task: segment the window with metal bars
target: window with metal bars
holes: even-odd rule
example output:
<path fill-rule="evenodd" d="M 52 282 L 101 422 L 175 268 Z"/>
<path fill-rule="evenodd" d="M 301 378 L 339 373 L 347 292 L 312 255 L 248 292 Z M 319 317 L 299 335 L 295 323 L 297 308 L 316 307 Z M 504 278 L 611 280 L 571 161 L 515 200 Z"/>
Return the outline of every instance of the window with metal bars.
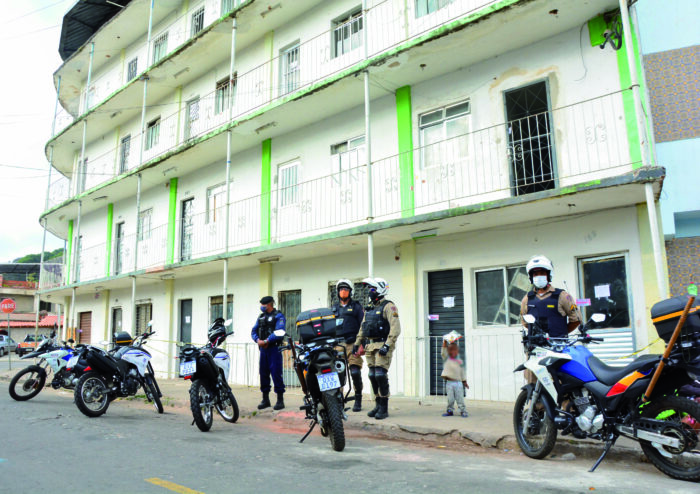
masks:
<path fill-rule="evenodd" d="M 149 302 L 145 303 L 140 303 L 136 305 L 136 325 L 134 337 L 138 336 L 148 331 L 148 324 L 152 318 L 152 303 Z"/>
<path fill-rule="evenodd" d="M 299 161 L 280 166 L 278 171 L 279 183 L 279 206 L 284 207 L 297 204 L 298 200 L 298 177 Z"/>
<path fill-rule="evenodd" d="M 357 179 L 357 168 L 365 163 L 366 158 L 365 151 L 365 136 L 359 136 L 331 146 L 331 152 L 332 170 L 334 182 L 339 184 L 348 182 Z"/>
<path fill-rule="evenodd" d="M 152 148 L 157 145 L 159 141 L 160 125 L 161 121 L 160 116 L 147 124 L 145 149 L 148 150 Z"/>
<path fill-rule="evenodd" d="M 167 53 L 168 36 L 168 32 L 165 32 L 154 39 L 153 44 L 153 62 L 154 64 L 160 61 Z"/>
<path fill-rule="evenodd" d="M 237 81 L 237 73 L 233 73 L 233 81 L 229 81 L 228 77 L 217 82 L 215 94 L 215 114 L 220 114 L 229 109 L 230 104 L 234 104 L 235 100 Z M 231 94 L 231 89 L 233 89 L 233 94 Z"/>
<path fill-rule="evenodd" d="M 208 223 L 217 222 L 223 218 L 219 217 L 223 214 L 221 210 L 225 205 L 226 189 L 226 183 L 222 183 L 207 189 L 206 221 Z"/>
<path fill-rule="evenodd" d="M 358 7 L 349 14 L 343 16 L 333 21 L 332 41 L 333 53 L 333 57 L 338 57 L 362 46 L 363 42 L 363 38 L 364 18 L 362 14 L 361 7 Z"/>
<path fill-rule="evenodd" d="M 154 209 L 150 208 L 139 212 L 138 224 L 139 230 L 138 240 L 141 241 L 151 239 L 151 235 L 152 215 Z"/>
<path fill-rule="evenodd" d="M 210 310 L 210 323 L 213 323 L 215 319 L 223 317 L 223 296 L 214 296 L 210 297 L 209 312 Z M 233 296 L 229 293 L 227 296 L 227 318 L 229 319 L 233 318 Z"/>
<path fill-rule="evenodd" d="M 120 146 L 119 174 L 123 174 L 129 169 L 130 144 L 131 136 L 127 135 L 121 139 Z"/>
<path fill-rule="evenodd" d="M 445 7 L 455 0 L 415 0 L 415 17 L 418 18 L 437 11 Z"/>
<path fill-rule="evenodd" d="M 456 104 L 437 109 L 421 115 L 419 121 L 421 148 L 421 168 L 426 169 L 448 164 L 459 163 L 468 157 L 469 151 L 468 141 L 470 106 L 470 101 L 465 101 Z"/>
<path fill-rule="evenodd" d="M 133 79 L 137 76 L 138 68 L 138 59 L 137 57 L 129 61 L 127 68 L 127 81 L 131 81 Z"/>
<path fill-rule="evenodd" d="M 195 36 L 204 29 L 204 21 L 205 7 L 203 6 L 198 9 L 192 14 L 191 19 L 191 37 Z"/>
<path fill-rule="evenodd" d="M 280 70 L 281 74 L 280 81 L 280 94 L 282 95 L 287 94 L 295 90 L 299 87 L 300 79 L 300 46 L 298 41 L 292 45 L 286 48 L 281 51 L 280 62 L 281 65 Z"/>
<path fill-rule="evenodd" d="M 530 288 L 530 282 L 524 265 L 493 268 L 475 271 L 476 308 L 477 326 L 495 326 L 516 325 L 520 324 L 520 308 L 522 299 Z"/>

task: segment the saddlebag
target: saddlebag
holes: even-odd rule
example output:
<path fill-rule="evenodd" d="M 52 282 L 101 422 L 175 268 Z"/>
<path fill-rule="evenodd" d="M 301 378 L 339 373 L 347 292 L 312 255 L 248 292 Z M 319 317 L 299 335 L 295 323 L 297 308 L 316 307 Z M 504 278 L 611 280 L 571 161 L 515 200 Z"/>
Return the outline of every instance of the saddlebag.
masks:
<path fill-rule="evenodd" d="M 301 312 L 297 318 L 296 325 L 300 342 L 305 344 L 316 340 L 334 338 L 336 334 L 336 317 L 332 310 L 325 308 L 320 308 Z"/>
<path fill-rule="evenodd" d="M 679 296 L 670 298 L 656 303 L 651 309 L 652 320 L 656 328 L 658 335 L 668 344 L 688 300 L 688 296 Z M 691 308 L 681 333 L 680 338 L 683 340 L 690 340 L 697 342 L 700 338 L 700 300 L 696 300 L 694 304 Z"/>

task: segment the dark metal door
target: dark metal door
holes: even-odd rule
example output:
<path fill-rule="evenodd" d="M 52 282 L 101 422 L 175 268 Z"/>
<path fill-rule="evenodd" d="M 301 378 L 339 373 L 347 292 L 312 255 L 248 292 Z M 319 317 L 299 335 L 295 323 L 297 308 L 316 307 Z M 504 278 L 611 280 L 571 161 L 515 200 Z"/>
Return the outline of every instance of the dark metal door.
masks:
<path fill-rule="evenodd" d="M 555 188 L 554 145 L 551 122 L 547 83 L 542 81 L 505 92 L 505 101 L 511 168 L 513 192 L 516 196 Z"/>
<path fill-rule="evenodd" d="M 428 287 L 429 303 L 428 307 L 430 363 L 429 373 L 430 377 L 430 395 L 442 395 L 445 391 L 444 381 L 440 376 L 443 366 L 443 361 L 441 355 L 441 349 L 444 335 L 454 330 L 464 335 L 464 306 L 463 275 L 462 268 L 453 270 L 439 271 L 428 273 Z M 465 346 L 464 341 L 460 339 L 460 359 L 465 360 Z"/>
<path fill-rule="evenodd" d="M 286 320 L 286 328 L 287 334 L 292 335 L 294 341 L 298 341 L 298 336 L 296 330 L 296 320 L 301 310 L 301 290 L 291 290 L 277 293 L 279 301 L 278 308 L 285 316 Z M 286 386 L 298 386 L 298 378 L 295 370 L 292 364 L 291 352 L 286 350 L 283 354 L 283 380 Z"/>
<path fill-rule="evenodd" d="M 179 342 L 192 343 L 192 299 L 180 300 L 179 321 Z"/>
<path fill-rule="evenodd" d="M 193 220 L 193 209 L 194 199 L 188 199 L 183 201 L 182 201 L 181 224 L 181 260 L 185 261 L 191 259 L 192 253 Z"/>

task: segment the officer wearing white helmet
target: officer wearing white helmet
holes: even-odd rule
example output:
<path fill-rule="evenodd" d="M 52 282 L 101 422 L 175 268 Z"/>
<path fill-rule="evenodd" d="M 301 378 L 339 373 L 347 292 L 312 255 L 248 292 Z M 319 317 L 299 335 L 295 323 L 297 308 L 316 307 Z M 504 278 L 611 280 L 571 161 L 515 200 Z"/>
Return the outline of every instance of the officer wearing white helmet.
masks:
<path fill-rule="evenodd" d="M 530 314 L 537 318 L 540 327 L 551 337 L 558 338 L 565 337 L 579 326 L 581 321 L 581 315 L 572 296 L 562 289 L 555 288 L 551 285 L 554 270 L 552 262 L 546 256 L 538 255 L 532 257 L 527 264 L 526 268 L 533 288 L 523 299 L 521 305 L 521 315 Z"/>
<path fill-rule="evenodd" d="M 338 298 L 338 302 L 331 308 L 340 324 L 336 331 L 336 335 L 343 338 L 346 351 L 348 357 L 347 361 L 355 392 L 355 399 L 353 409 L 354 413 L 361 411 L 363 385 L 362 381 L 361 370 L 363 363 L 361 356 L 355 355 L 353 350 L 364 316 L 364 310 L 362 304 L 352 298 L 352 294 L 354 287 L 353 283 L 347 279 L 342 279 L 337 282 L 336 287 Z"/>
<path fill-rule="evenodd" d="M 364 348 L 367 364 L 369 368 L 369 377 L 375 396 L 375 408 L 368 412 L 368 416 L 380 420 L 388 417 L 389 382 L 388 373 L 396 343 L 401 331 L 398 310 L 394 303 L 385 299 L 388 289 L 388 283 L 383 278 L 367 278 L 362 281 L 369 286 L 370 305 L 365 309 L 365 317 L 358 335 L 356 344 L 352 353 L 357 354 L 361 344 Z"/>

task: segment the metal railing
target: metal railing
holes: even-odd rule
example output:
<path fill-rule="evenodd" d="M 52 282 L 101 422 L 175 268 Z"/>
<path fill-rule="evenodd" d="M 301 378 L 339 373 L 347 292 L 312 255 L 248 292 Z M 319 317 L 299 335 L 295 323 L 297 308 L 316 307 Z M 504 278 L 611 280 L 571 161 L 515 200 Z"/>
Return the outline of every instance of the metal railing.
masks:
<path fill-rule="evenodd" d="M 40 289 L 44 290 L 61 286 L 65 284 L 65 265 L 64 256 L 53 258 L 44 262 L 41 268 L 40 281 Z"/>
<path fill-rule="evenodd" d="M 371 166 L 375 220 L 384 220 L 412 214 L 421 214 L 511 197 L 522 193 L 514 171 L 523 161 L 522 154 L 508 137 L 508 130 L 524 124 L 522 119 L 474 131 L 410 151 L 374 161 Z M 230 202 L 229 251 L 307 237 L 361 225 L 367 222 L 366 164 L 360 160 L 350 161 L 356 166 L 326 175 L 277 188 L 268 193 Z M 621 174 L 632 170 L 634 164 L 630 159 L 622 101 L 623 91 L 546 112 L 552 127 L 545 130 L 551 137 L 548 154 L 553 167 L 554 180 L 542 180 L 534 173 L 529 183 L 542 189 L 566 187 Z M 193 212 L 180 220 L 175 233 L 179 248 L 169 254 L 167 223 L 151 228 L 139 242 L 138 270 L 165 265 L 171 254 L 175 263 L 226 252 L 225 225 L 226 205 L 207 211 Z M 105 245 L 83 251 L 81 257 L 88 256 L 81 268 L 81 280 L 87 280 L 89 266 L 105 266 L 103 257 Z M 122 273 L 134 271 L 133 234 L 124 237 L 120 246 Z M 413 204 L 402 203 L 402 186 L 412 189 Z M 401 167 L 410 161 L 414 175 L 401 177 Z M 320 170 L 333 164 L 318 163 L 305 166 L 306 170 Z M 531 133 L 533 139 L 541 135 L 536 130 Z M 535 154 L 531 152 L 528 160 L 535 160 Z"/>

